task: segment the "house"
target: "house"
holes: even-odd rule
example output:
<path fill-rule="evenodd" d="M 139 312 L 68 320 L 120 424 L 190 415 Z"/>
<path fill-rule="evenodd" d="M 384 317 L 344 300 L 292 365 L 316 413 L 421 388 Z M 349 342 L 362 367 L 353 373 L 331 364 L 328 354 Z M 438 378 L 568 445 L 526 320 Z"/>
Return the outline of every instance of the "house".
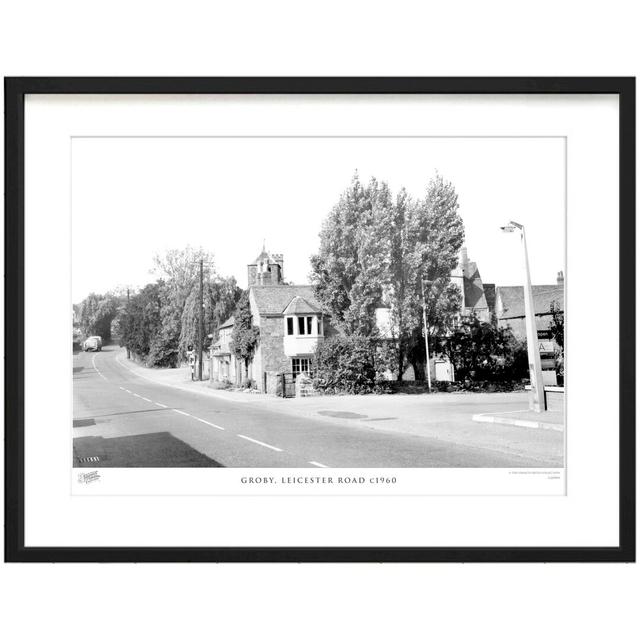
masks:
<path fill-rule="evenodd" d="M 553 339 L 551 332 L 551 324 L 553 317 L 551 310 L 552 304 L 558 309 L 564 313 L 564 276 L 562 270 L 558 274 L 556 284 L 548 285 L 532 285 L 534 312 L 543 374 L 547 380 L 546 384 L 555 384 L 555 375 L 546 374 L 556 369 L 556 361 L 558 346 Z M 522 340 L 526 340 L 526 326 L 524 300 L 524 288 L 520 286 L 496 287 L 495 316 L 499 327 L 509 328 L 516 337 Z"/>
<path fill-rule="evenodd" d="M 250 305 L 253 325 L 260 329 L 258 344 L 253 358 L 247 368 L 231 353 L 230 344 L 234 321 L 233 316 L 221 325 L 218 339 L 211 348 L 212 370 L 211 382 L 227 380 L 234 384 L 241 384 L 247 380 L 253 380 L 257 389 L 263 392 L 270 390 L 270 376 L 280 373 L 290 373 L 293 377 L 311 371 L 313 355 L 317 344 L 333 331 L 315 296 L 311 285 L 289 285 L 284 282 L 284 263 L 282 254 L 271 254 L 264 248 L 255 261 L 247 266 Z"/>
<path fill-rule="evenodd" d="M 233 383 L 241 379 L 241 372 L 238 370 L 241 364 L 231 351 L 230 344 L 234 321 L 234 317 L 232 316 L 219 327 L 218 336 L 218 340 L 211 346 L 210 364 L 211 372 L 210 380 L 214 380 L 220 382 L 227 381 Z"/>
<path fill-rule="evenodd" d="M 524 286 L 498 286 L 495 291 L 495 312 L 498 326 L 509 327 L 515 336 L 519 338 L 526 338 L 526 331 L 524 297 Z M 550 326 L 552 318 L 551 308 L 552 302 L 559 310 L 564 311 L 564 279 L 563 272 L 559 271 L 556 284 L 546 285 L 532 285 L 534 311 L 539 340 L 550 339 Z"/>
<path fill-rule="evenodd" d="M 460 319 L 467 318 L 474 315 L 482 322 L 491 322 L 494 314 L 495 296 L 495 285 L 483 283 L 477 263 L 469 260 L 466 247 L 461 247 L 458 265 L 451 272 L 451 283 L 456 285 L 460 291 L 461 299 Z M 455 381 L 455 373 L 453 365 L 445 355 L 431 355 L 431 375 L 437 381 Z"/>
<path fill-rule="evenodd" d="M 493 302 L 495 298 L 495 284 L 483 284 L 477 264 L 469 260 L 466 247 L 462 247 L 458 265 L 451 273 L 451 282 L 459 287 L 461 298 L 461 313 L 462 317 L 474 314 L 483 322 L 490 322 L 493 310 Z"/>
<path fill-rule="evenodd" d="M 501 286 L 496 288 L 496 299 L 495 308 L 496 316 L 499 326 L 509 326 L 515 335 L 519 337 L 526 337 L 524 298 L 524 291 L 522 286 Z M 532 285 L 532 290 L 537 330 L 539 334 L 548 332 L 552 317 L 551 308 L 552 302 L 560 311 L 564 311 L 564 275 L 560 270 L 555 284 L 545 285 Z"/>

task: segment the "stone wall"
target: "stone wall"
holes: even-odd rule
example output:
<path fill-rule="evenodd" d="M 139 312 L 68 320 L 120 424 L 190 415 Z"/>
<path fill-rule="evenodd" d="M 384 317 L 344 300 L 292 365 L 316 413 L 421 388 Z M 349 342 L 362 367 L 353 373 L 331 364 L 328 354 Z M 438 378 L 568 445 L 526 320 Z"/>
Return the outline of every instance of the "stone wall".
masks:
<path fill-rule="evenodd" d="M 264 385 L 264 372 L 288 372 L 290 369 L 290 363 L 289 358 L 284 355 L 283 339 L 284 337 L 284 325 L 282 316 L 274 317 L 268 317 L 262 316 L 259 319 L 260 333 L 260 339 L 254 362 L 255 379 L 259 390 L 266 392 Z"/>
<path fill-rule="evenodd" d="M 272 395 L 282 395 L 282 387 L 279 372 L 267 371 L 266 374 L 266 393 Z"/>

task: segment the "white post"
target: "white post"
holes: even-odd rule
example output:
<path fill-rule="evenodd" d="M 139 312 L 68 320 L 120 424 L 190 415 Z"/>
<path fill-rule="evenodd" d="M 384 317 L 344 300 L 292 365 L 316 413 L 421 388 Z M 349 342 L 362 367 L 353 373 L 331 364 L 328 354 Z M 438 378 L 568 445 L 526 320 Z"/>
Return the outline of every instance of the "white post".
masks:
<path fill-rule="evenodd" d="M 423 301 L 423 314 L 424 336 L 425 341 L 426 361 L 426 374 L 427 376 L 428 390 L 430 394 L 432 390 L 431 378 L 430 365 L 430 358 L 428 340 L 428 325 L 427 321 L 426 300 L 424 286 L 424 281 L 421 277 L 421 282 Z"/>
<path fill-rule="evenodd" d="M 535 317 L 535 309 L 530 278 L 528 255 L 524 225 L 520 227 L 524 252 L 525 274 L 524 294 L 526 329 L 531 390 L 529 404 L 531 409 L 536 412 L 541 412 L 545 410 L 544 393 L 544 385 L 542 377 L 542 372 Z"/>

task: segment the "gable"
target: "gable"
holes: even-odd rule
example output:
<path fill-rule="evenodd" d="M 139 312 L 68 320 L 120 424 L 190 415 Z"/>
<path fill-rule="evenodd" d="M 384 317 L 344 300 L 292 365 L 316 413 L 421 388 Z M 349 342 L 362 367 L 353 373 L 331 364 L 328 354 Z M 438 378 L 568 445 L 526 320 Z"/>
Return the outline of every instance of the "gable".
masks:
<path fill-rule="evenodd" d="M 318 308 L 310 303 L 304 298 L 300 296 L 295 296 L 282 312 L 285 315 L 308 314 L 319 314 L 322 312 Z"/>
<path fill-rule="evenodd" d="M 250 292 L 250 298 L 252 301 L 252 311 L 258 315 L 283 315 L 284 311 L 296 297 L 302 298 L 306 304 L 310 305 L 314 309 L 313 313 L 320 313 L 320 305 L 314 294 L 314 287 L 311 285 L 276 285 L 270 286 L 261 286 L 251 287 Z"/>

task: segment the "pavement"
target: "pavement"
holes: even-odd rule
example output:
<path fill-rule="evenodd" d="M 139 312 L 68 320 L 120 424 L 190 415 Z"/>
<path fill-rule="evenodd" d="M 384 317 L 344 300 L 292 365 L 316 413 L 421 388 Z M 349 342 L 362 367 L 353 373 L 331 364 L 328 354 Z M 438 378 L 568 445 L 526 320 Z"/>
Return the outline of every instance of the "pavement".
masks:
<path fill-rule="evenodd" d="M 472 418 L 475 422 L 479 422 L 509 425 L 518 427 L 538 429 L 552 430 L 564 432 L 564 396 L 553 395 L 548 397 L 548 410 L 538 413 L 528 409 L 517 410 L 513 411 L 505 411 L 497 413 L 487 413 L 475 414 Z"/>
<path fill-rule="evenodd" d="M 370 467 L 562 467 L 564 435 L 554 430 L 528 429 L 506 424 L 473 422 L 473 415 L 522 411 L 527 405 L 526 393 L 353 396 L 326 396 L 290 399 L 248 393 L 214 390 L 205 382 L 191 382 L 189 369 L 151 370 L 126 359 L 124 350 L 107 346 L 101 353 L 80 353 L 74 356 L 74 447 L 76 466 Z"/>

